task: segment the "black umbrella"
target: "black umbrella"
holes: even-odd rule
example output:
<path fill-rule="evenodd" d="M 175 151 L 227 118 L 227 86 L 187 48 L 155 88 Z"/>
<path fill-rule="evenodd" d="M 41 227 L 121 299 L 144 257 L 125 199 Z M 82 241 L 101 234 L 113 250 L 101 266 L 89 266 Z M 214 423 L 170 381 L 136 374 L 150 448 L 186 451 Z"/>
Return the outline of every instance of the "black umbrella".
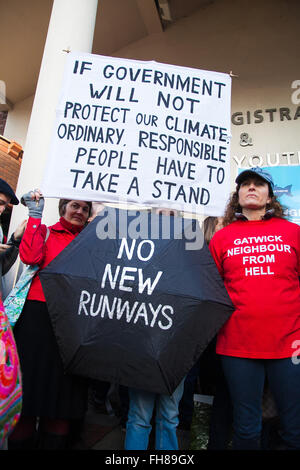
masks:
<path fill-rule="evenodd" d="M 109 208 L 98 217 L 40 273 L 41 280 L 54 330 L 66 372 L 164 394 L 171 394 L 233 311 L 233 306 L 207 247 L 197 221 L 176 217 L 168 217 L 147 212 L 126 211 Z"/>

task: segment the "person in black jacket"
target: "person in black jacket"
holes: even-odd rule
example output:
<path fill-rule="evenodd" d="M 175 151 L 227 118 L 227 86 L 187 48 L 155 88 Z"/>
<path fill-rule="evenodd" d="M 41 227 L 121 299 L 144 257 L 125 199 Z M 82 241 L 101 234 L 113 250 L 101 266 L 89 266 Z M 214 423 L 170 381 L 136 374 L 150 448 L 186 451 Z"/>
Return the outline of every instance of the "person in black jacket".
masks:
<path fill-rule="evenodd" d="M 0 240 L 0 291 L 2 294 L 2 278 L 9 270 L 15 262 L 17 258 L 18 254 L 19 245 L 26 226 L 26 220 L 24 220 L 16 229 L 10 238 L 7 244 L 2 243 L 3 239 L 2 229 L 1 231 Z M 19 202 L 13 190 L 7 182 L 0 178 L 0 215 L 3 213 L 9 203 L 10 204 L 17 205 Z"/>

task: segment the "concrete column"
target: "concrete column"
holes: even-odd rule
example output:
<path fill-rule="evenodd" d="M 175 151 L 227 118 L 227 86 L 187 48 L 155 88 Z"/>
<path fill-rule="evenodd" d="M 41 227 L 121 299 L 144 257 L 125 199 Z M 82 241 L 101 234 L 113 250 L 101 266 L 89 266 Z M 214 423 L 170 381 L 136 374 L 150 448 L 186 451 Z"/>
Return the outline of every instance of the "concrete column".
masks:
<path fill-rule="evenodd" d="M 97 11 L 98 0 L 54 0 L 37 86 L 25 144 L 23 159 L 16 192 L 18 197 L 30 190 L 39 187 L 41 183 L 54 124 L 56 105 L 58 101 L 67 54 L 66 50 L 85 52 L 91 52 Z M 58 199 L 46 199 L 43 217 L 43 222 L 50 226 L 58 220 Z M 27 217 L 27 209 L 20 204 L 13 209 L 9 232 L 12 233 L 18 224 Z M 10 288 L 16 267 L 16 263 L 6 277 L 6 287 L 4 291 L 4 296 Z"/>
<path fill-rule="evenodd" d="M 24 150 L 24 154 L 17 189 L 17 195 L 21 196 L 24 192 L 40 186 L 42 179 L 55 118 L 55 111 L 59 96 L 67 53 L 66 50 L 86 52 L 92 52 L 92 47 L 98 0 L 54 0 L 37 86 Z M 58 201 L 54 199 L 46 199 L 43 221 L 48 225 L 54 223 L 58 220 Z M 20 205 L 14 208 L 10 225 L 10 231 L 14 229 L 17 224 L 27 216 L 26 209 Z"/>

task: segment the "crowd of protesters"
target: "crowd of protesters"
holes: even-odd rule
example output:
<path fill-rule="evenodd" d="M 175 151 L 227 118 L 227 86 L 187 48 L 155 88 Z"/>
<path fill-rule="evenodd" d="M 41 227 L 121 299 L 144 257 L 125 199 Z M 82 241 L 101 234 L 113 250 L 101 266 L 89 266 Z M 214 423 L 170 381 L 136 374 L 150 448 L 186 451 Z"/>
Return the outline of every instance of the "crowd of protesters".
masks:
<path fill-rule="evenodd" d="M 181 382 L 172 396 L 154 394 L 146 390 L 125 389 L 126 427 L 125 450 L 148 449 L 153 414 L 156 414 L 156 449 L 177 450 L 178 446 L 176 431 L 178 424 L 190 428 L 193 414 L 193 394 L 205 368 L 214 370 L 212 392 L 214 396 L 211 416 L 208 449 L 227 449 L 232 436 L 231 449 L 257 450 L 263 448 L 262 441 L 264 425 L 262 404 L 266 391 L 272 395 L 279 421 L 278 429 L 282 449 L 300 449 L 300 404 L 298 398 L 300 383 L 300 369 L 295 358 L 295 345 L 299 341 L 300 325 L 300 227 L 286 220 L 283 208 L 274 194 L 274 183 L 269 173 L 257 167 L 241 172 L 236 179 L 236 188 L 229 201 L 223 217 L 208 217 L 204 222 L 203 228 L 205 239 L 234 307 L 234 311 L 189 373 Z M 103 207 L 100 203 L 92 209 L 92 202 L 61 199 L 59 203 L 59 221 L 50 227 L 42 224 L 44 198 L 38 189 L 24 195 L 21 200 L 28 209 L 28 219 L 18 226 L 7 244 L 0 244 L 0 259 L 3 275 L 11 268 L 19 253 L 22 263 L 37 267 L 22 312 L 13 329 L 13 336 L 9 329 L 1 300 L 1 327 L 11 334 L 17 364 L 22 377 L 22 395 L 13 418 L 7 416 L 7 425 L 2 424 L 6 418 L 2 408 L 0 446 L 8 436 L 8 449 L 70 449 L 72 423 L 83 420 L 87 407 L 90 381 L 86 378 L 65 374 L 56 340 L 52 328 L 45 298 L 39 277 L 39 271 L 48 265 L 84 228 Z M 19 203 L 12 188 L 0 178 L 0 214 L 8 205 Z M 92 385 L 95 397 L 103 392 L 105 399 L 110 384 L 94 381 Z"/>

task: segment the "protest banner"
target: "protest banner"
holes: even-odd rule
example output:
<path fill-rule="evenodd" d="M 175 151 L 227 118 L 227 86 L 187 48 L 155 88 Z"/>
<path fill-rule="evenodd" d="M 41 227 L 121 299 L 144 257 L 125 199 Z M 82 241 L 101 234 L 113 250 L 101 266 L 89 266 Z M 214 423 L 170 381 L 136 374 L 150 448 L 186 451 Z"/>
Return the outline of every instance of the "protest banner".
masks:
<path fill-rule="evenodd" d="M 292 166 L 284 165 L 268 167 L 263 168 L 272 175 L 274 183 L 274 193 L 280 202 L 284 207 L 287 218 L 292 222 L 300 225 L 300 190 L 299 177 L 300 165 L 294 165 Z"/>
<path fill-rule="evenodd" d="M 69 53 L 67 60 L 61 95 L 58 106 L 52 139 L 43 181 L 41 188 L 45 197 L 60 197 L 71 199 L 142 204 L 157 207 L 168 207 L 192 213 L 217 216 L 222 214 L 230 191 L 230 125 L 231 77 L 226 74 L 158 63 L 154 61 L 147 62 L 79 53 Z"/>

